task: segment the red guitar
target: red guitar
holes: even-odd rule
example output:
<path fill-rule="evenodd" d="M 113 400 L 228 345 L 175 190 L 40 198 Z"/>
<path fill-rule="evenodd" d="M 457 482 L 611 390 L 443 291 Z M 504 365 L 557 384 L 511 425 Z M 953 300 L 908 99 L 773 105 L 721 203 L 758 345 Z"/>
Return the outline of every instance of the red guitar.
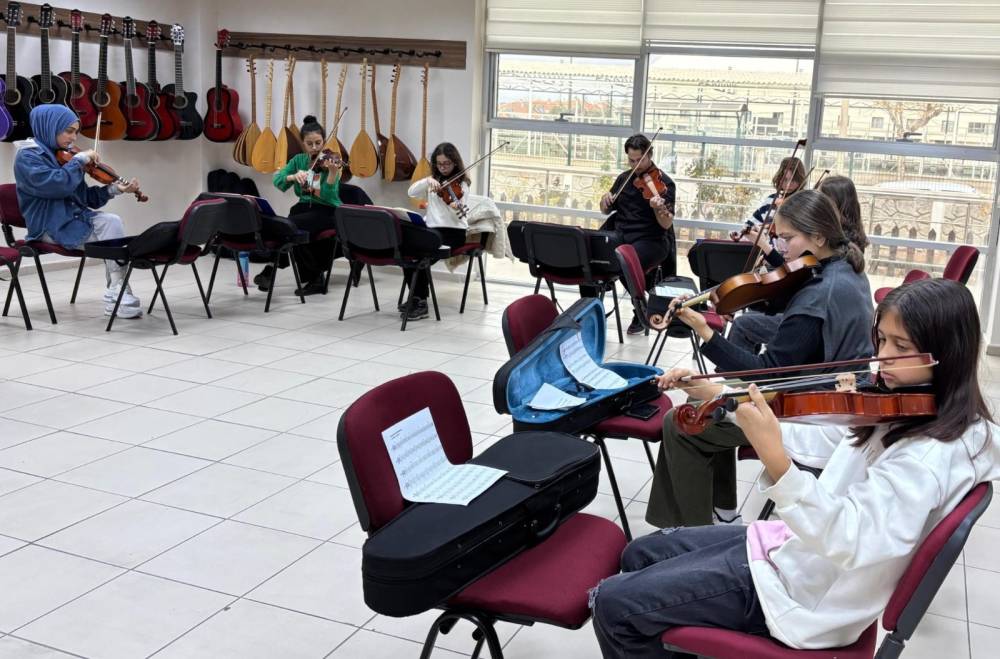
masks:
<path fill-rule="evenodd" d="M 153 139 L 157 141 L 167 140 L 176 137 L 180 129 L 179 118 L 173 106 L 173 96 L 162 91 L 157 79 L 156 66 L 156 45 L 161 36 L 161 29 L 156 21 L 150 21 L 146 28 L 148 77 L 146 85 L 149 89 L 151 94 L 150 104 L 158 120 L 159 130 Z"/>
<path fill-rule="evenodd" d="M 121 97 L 120 106 L 122 111 L 126 118 L 127 126 L 125 139 L 130 140 L 143 141 L 155 138 L 159 131 L 158 120 L 152 109 L 151 104 L 153 93 L 145 84 L 136 82 L 133 68 L 132 41 L 135 36 L 135 27 L 134 20 L 130 17 L 123 17 L 122 34 L 124 46 L 126 74 L 126 81 L 120 84 L 127 92 Z"/>
<path fill-rule="evenodd" d="M 228 29 L 218 30 L 216 46 L 216 77 L 215 86 L 207 91 L 206 98 L 208 109 L 204 118 L 204 134 L 209 141 L 220 142 L 229 142 L 234 140 L 244 131 L 238 112 L 238 93 L 222 84 L 222 52 L 229 44 L 230 37 Z"/>
<path fill-rule="evenodd" d="M 69 82 L 70 92 L 69 104 L 80 118 L 81 128 L 93 128 L 97 120 L 97 111 L 90 98 L 95 86 L 95 81 L 88 75 L 80 72 L 80 57 L 79 53 L 80 35 L 84 26 L 84 19 L 82 13 L 78 10 L 71 10 L 70 20 L 72 35 L 71 58 L 71 71 L 59 73 L 59 77 Z"/>

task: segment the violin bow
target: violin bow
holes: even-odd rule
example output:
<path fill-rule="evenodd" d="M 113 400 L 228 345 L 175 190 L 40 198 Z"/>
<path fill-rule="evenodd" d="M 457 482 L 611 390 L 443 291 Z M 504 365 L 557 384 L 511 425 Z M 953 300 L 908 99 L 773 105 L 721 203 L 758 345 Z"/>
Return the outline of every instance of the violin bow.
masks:
<path fill-rule="evenodd" d="M 446 187 L 459 180 L 464 176 L 464 174 L 497 151 L 505 146 L 509 145 L 509 141 L 505 141 L 486 154 L 467 166 L 461 171 L 451 177 L 441 184 L 441 187 Z"/>
<path fill-rule="evenodd" d="M 815 183 L 812 189 L 818 189 L 823 179 L 830 173 L 830 169 L 825 169 Z"/>
<path fill-rule="evenodd" d="M 100 142 L 102 122 L 102 110 L 99 109 L 97 117 L 95 134 L 93 147 L 93 151 L 97 154 Z"/>
<path fill-rule="evenodd" d="M 617 191 L 613 194 L 611 203 L 614 203 L 634 175 L 639 165 L 642 161 L 651 151 L 655 143 L 656 138 L 662 129 L 662 127 L 658 127 L 650 141 L 649 145 L 636 164 L 632 169 Z"/>
<path fill-rule="evenodd" d="M 847 366 L 861 365 L 893 360 L 922 359 L 924 366 L 937 364 L 931 353 L 915 353 L 915 354 L 896 357 L 876 358 L 878 357 L 808 364 L 735 371 L 722 374 L 710 374 L 685 376 L 682 380 L 686 382 L 720 377 L 720 375 L 730 377 L 747 377 L 759 375 L 766 375 L 805 370 L 836 368 Z M 790 379 L 797 376 L 789 376 Z"/>
<path fill-rule="evenodd" d="M 761 231 L 758 232 L 757 239 L 755 240 L 744 264 L 743 270 L 746 272 L 751 263 L 757 259 L 760 248 L 760 240 L 764 233 L 764 229 L 772 222 L 774 214 L 779 204 L 784 198 L 786 194 L 786 189 L 784 183 L 784 178 L 788 167 L 787 163 L 782 169 L 780 174 L 781 180 L 781 186 L 778 191 L 775 201 L 771 204 L 767 214 L 761 224 Z M 805 147 L 807 139 L 799 139 L 796 144 L 789 159 L 794 159 L 800 147 Z"/>

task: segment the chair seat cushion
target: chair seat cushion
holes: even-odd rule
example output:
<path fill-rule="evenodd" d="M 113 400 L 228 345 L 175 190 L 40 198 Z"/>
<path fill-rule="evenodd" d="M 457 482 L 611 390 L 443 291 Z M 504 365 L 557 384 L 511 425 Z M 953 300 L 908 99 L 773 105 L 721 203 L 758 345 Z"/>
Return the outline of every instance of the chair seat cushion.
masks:
<path fill-rule="evenodd" d="M 633 438 L 645 441 L 659 441 L 662 436 L 664 415 L 672 408 L 671 400 L 666 396 L 660 396 L 648 403 L 658 406 L 658 412 L 646 420 L 636 418 L 623 414 L 609 418 L 597 424 L 590 432 L 601 437 L 618 438 Z"/>
<path fill-rule="evenodd" d="M 176 257 L 176 250 L 172 250 L 164 252 L 142 255 L 140 258 L 156 263 L 172 263 Z M 176 262 L 187 265 L 195 261 L 201 255 L 202 251 L 200 247 L 189 245 L 181 256 Z"/>
<path fill-rule="evenodd" d="M 326 229 L 316 234 L 314 240 L 320 240 L 327 239 L 336 238 L 338 232 L 334 229 Z"/>
<path fill-rule="evenodd" d="M 369 255 L 354 253 L 354 260 L 367 265 L 379 266 L 394 265 L 398 265 L 396 259 L 392 257 L 373 256 Z"/>
<path fill-rule="evenodd" d="M 57 244 L 37 240 L 31 241 L 18 240 L 15 244 L 16 247 L 27 246 L 41 253 L 51 253 L 71 257 L 84 257 L 84 250 L 69 249 Z"/>
<path fill-rule="evenodd" d="M 740 446 L 737 450 L 737 460 L 756 460 L 760 458 L 752 446 Z"/>
<path fill-rule="evenodd" d="M 883 300 L 893 289 L 892 287 L 884 287 L 876 290 L 873 296 L 876 303 L 878 304 L 882 302 Z"/>
<path fill-rule="evenodd" d="M 579 512 L 569 519 L 545 541 L 522 553 L 466 588 L 447 603 L 449 607 L 477 609 L 503 616 L 521 617 L 569 628 L 579 628 L 589 619 L 588 591 L 605 578 L 618 573 L 620 557 L 626 543 L 620 527 L 607 519 Z"/>
<path fill-rule="evenodd" d="M 845 647 L 822 650 L 799 650 L 790 648 L 767 636 L 758 636 L 730 630 L 700 627 L 678 627 L 664 632 L 661 639 L 665 646 L 677 648 L 689 653 L 713 657 L 737 657 L 744 659 L 869 659 L 874 656 L 876 637 L 876 623 L 872 623 L 855 643 Z"/>
<path fill-rule="evenodd" d="M 721 333 L 725 330 L 726 324 L 725 319 L 714 311 L 707 311 L 703 314 L 707 323 L 710 328 Z"/>
<path fill-rule="evenodd" d="M 544 271 L 543 275 L 545 279 L 554 283 L 569 285 L 578 285 L 585 284 L 587 280 L 581 275 L 573 275 L 559 274 L 548 271 Z M 601 282 L 605 283 L 616 280 L 617 276 L 609 274 L 592 274 L 592 278 L 594 282 Z"/>
<path fill-rule="evenodd" d="M 258 246 L 256 242 L 251 242 L 231 241 L 223 239 L 219 241 L 219 244 L 233 251 L 254 251 L 258 250 Z M 265 250 L 275 250 L 281 248 L 285 243 L 279 241 L 266 240 L 261 243 Z"/>
<path fill-rule="evenodd" d="M 454 256 L 466 255 L 483 249 L 481 244 L 478 242 L 473 243 L 468 243 L 451 249 L 451 255 Z"/>
<path fill-rule="evenodd" d="M 20 253 L 17 249 L 9 247 L 0 247 L 0 259 L 9 262 L 15 262 L 20 257 Z"/>

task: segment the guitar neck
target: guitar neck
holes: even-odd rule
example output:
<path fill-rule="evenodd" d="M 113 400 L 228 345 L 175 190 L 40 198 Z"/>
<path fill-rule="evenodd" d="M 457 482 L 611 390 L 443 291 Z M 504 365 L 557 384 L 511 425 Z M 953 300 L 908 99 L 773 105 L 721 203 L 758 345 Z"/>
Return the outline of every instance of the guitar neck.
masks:
<path fill-rule="evenodd" d="M 47 92 L 52 90 L 51 77 L 51 73 L 49 53 L 49 28 L 40 28 L 41 48 L 41 73 L 42 89 Z"/>
<path fill-rule="evenodd" d="M 183 96 L 184 92 L 183 79 L 182 52 L 181 47 L 175 47 L 174 60 L 175 58 L 175 87 L 174 92 L 175 96 Z"/>
<path fill-rule="evenodd" d="M 132 45 L 131 39 L 125 39 L 124 42 L 125 64 L 126 72 L 126 87 L 127 93 L 130 97 L 134 97 L 136 94 L 136 85 L 133 66 Z"/>
<path fill-rule="evenodd" d="M 151 42 L 147 47 L 147 83 L 154 92 L 159 92 L 159 85 L 157 80 L 156 63 L 156 48 L 155 43 Z"/>
<path fill-rule="evenodd" d="M 71 82 L 75 91 L 80 83 L 80 59 L 79 52 L 80 36 L 79 32 L 73 32 L 71 44 Z"/>
<path fill-rule="evenodd" d="M 222 87 L 222 51 L 217 49 L 216 55 L 215 72 L 215 83 L 217 110 L 219 109 L 218 105 Z"/>
<path fill-rule="evenodd" d="M 100 39 L 99 62 L 98 87 L 98 97 L 103 101 L 104 95 L 106 90 L 107 76 L 107 59 L 108 37 L 103 35 Z"/>
<path fill-rule="evenodd" d="M 7 87 L 16 87 L 15 43 L 16 33 L 16 28 L 8 26 L 7 31 Z"/>

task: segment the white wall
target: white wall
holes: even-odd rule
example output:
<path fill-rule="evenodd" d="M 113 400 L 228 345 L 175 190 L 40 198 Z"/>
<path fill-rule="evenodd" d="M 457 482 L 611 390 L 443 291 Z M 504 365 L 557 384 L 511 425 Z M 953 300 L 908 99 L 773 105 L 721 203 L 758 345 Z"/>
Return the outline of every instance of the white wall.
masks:
<path fill-rule="evenodd" d="M 291 4 L 256 3 L 234 0 L 175 0 L 171 3 L 79 0 L 73 6 L 84 11 L 158 20 L 166 28 L 175 21 L 185 25 L 185 88 L 199 94 L 199 110 L 204 114 L 205 92 L 214 82 L 214 44 L 217 28 L 251 31 L 468 40 L 466 70 L 431 70 L 427 138 L 429 150 L 440 141 L 453 141 L 468 160 L 474 99 L 481 91 L 474 88 L 473 66 L 480 66 L 474 41 L 476 3 L 465 0 L 380 0 L 366 3 L 304 0 Z M 131 234 L 159 221 L 179 218 L 190 201 L 204 188 L 207 172 L 220 167 L 252 177 L 280 214 L 295 202 L 291 193 L 282 196 L 270 183 L 270 178 L 232 161 L 232 144 L 215 144 L 201 138 L 189 141 L 143 142 L 107 141 L 101 145 L 102 157 L 123 176 L 138 176 L 151 202 L 138 205 L 131 196 L 115 198 L 107 209 L 122 215 Z M 421 105 L 420 68 L 404 66 L 398 99 L 397 133 L 419 159 Z M 299 123 L 306 114 L 319 114 L 319 62 L 299 62 L 295 74 L 296 115 Z M 351 65 L 344 94 L 344 105 L 349 108 L 340 127 L 340 139 L 349 148 L 359 130 L 360 65 Z M 240 93 L 240 114 L 246 124 L 250 117 L 249 82 L 243 59 L 226 57 L 223 66 L 223 81 Z M 406 205 L 406 183 L 388 183 L 373 177 L 351 181 L 363 186 L 377 204 Z M 18 73 L 30 76 L 40 69 L 37 35 L 17 38 Z M 388 135 L 391 67 L 382 66 L 377 76 L 382 132 Z M 51 39 L 50 55 L 54 72 L 70 69 L 70 40 Z M 81 43 L 81 71 L 97 76 L 98 45 Z M 13 144 L 0 143 L 0 182 L 12 182 Z M 121 46 L 109 48 L 109 78 L 124 80 L 124 60 Z M 156 59 L 160 84 L 173 82 L 173 57 L 165 50 Z M 276 64 L 273 130 L 280 121 L 283 64 Z M 143 41 L 134 45 L 135 71 L 140 82 L 146 79 L 146 54 Z M 258 60 L 258 123 L 263 124 L 265 61 Z M 339 64 L 330 63 L 328 114 L 333 115 Z M 369 97 L 367 125 L 370 134 L 374 134 Z M 90 146 L 87 138 L 81 138 L 80 146 Z"/>

